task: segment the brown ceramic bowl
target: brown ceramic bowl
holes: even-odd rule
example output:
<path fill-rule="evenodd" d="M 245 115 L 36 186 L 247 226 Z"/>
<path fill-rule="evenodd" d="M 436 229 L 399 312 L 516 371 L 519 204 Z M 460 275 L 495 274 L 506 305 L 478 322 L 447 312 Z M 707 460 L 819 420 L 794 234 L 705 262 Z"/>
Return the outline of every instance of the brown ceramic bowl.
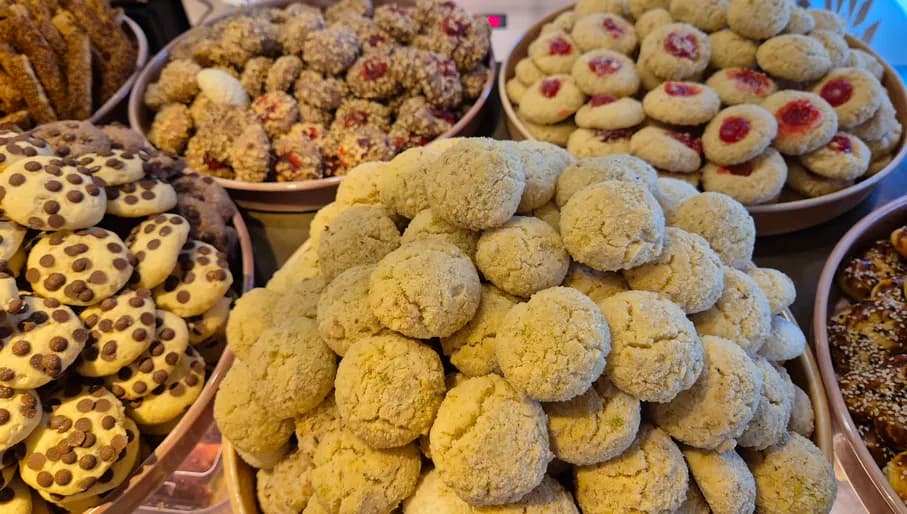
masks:
<path fill-rule="evenodd" d="M 907 153 L 907 147 L 902 140 L 892 155 L 892 161 L 876 174 L 861 181 L 850 187 L 832 194 L 815 198 L 805 198 L 786 189 L 778 203 L 752 206 L 747 207 L 755 220 L 758 236 L 764 236 L 789 233 L 805 229 L 826 222 L 854 208 L 867 198 L 881 181 L 898 167 Z M 518 140 L 534 138 L 518 117 L 515 109 L 506 94 L 505 83 L 516 74 L 514 69 L 517 62 L 528 55 L 528 47 L 539 35 L 543 25 L 552 21 L 561 13 L 573 7 L 568 7 L 550 14 L 531 27 L 518 41 L 510 54 L 501 65 L 498 74 L 498 90 L 506 117 L 506 125 L 511 138 Z M 907 127 L 907 94 L 898 73 L 884 60 L 863 42 L 847 36 L 848 43 L 873 55 L 884 67 L 885 71 L 882 82 L 887 89 L 901 124 Z"/>
<path fill-rule="evenodd" d="M 109 119 L 112 112 L 124 102 L 132 89 L 132 87 L 141 71 L 145 66 L 148 59 L 148 42 L 146 36 L 140 26 L 134 21 L 126 16 L 122 16 L 122 24 L 135 45 L 137 50 L 137 55 L 135 71 L 129 77 L 114 94 L 95 111 L 89 119 L 92 123 L 98 124 L 114 120 Z"/>
<path fill-rule="evenodd" d="M 844 470 L 857 493 L 871 513 L 891 512 L 907 514 L 907 506 L 894 491 L 868 451 L 844 403 L 831 357 L 827 335 L 827 322 L 830 317 L 848 304 L 848 300 L 836 283 L 837 272 L 855 254 L 879 239 L 887 239 L 893 230 L 907 223 L 907 197 L 903 197 L 880 208 L 866 216 L 844 235 L 828 257 L 820 277 L 815 297 L 813 327 L 816 355 L 834 420 L 836 449 L 849 450 L 854 458 L 840 460 Z M 840 446 L 838 442 L 840 437 L 848 448 Z"/>
<path fill-rule="evenodd" d="M 256 183 L 216 178 L 219 183 L 228 190 L 236 203 L 241 207 L 255 210 L 277 212 L 300 212 L 313 211 L 333 201 L 342 176 L 312 180 L 292 182 L 268 182 Z M 161 70 L 167 62 L 172 48 L 196 29 L 192 29 L 174 40 L 153 57 L 138 77 L 135 88 L 129 102 L 129 119 L 131 128 L 147 136 L 150 129 L 154 113 L 144 105 L 143 98 L 147 86 L 157 80 Z M 478 131 L 481 120 L 480 113 L 486 102 L 494 83 L 495 59 L 490 49 L 486 64 L 490 72 L 482 92 L 471 107 L 455 125 L 437 139 L 472 136 Z M 298 2 L 293 0 L 266 0 L 255 3 L 255 7 L 281 7 Z M 333 4 L 338 0 L 299 0 L 299 2 L 321 7 Z M 375 0 L 375 5 L 394 3 L 412 5 L 416 0 Z M 234 13 L 207 20 L 203 25 L 210 25 Z"/>

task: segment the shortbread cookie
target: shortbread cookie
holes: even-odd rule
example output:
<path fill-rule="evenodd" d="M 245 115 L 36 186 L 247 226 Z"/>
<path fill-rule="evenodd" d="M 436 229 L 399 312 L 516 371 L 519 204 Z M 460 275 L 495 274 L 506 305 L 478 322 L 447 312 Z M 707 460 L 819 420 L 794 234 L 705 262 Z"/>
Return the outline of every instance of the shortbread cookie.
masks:
<path fill-rule="evenodd" d="M 0 207 L 10 219 L 26 227 L 38 230 L 55 230 L 87 228 L 97 224 L 103 217 L 102 209 L 106 200 L 103 188 L 99 187 L 86 173 L 56 157 L 39 156 L 21 160 L 7 166 L 0 176 Z"/>
<path fill-rule="evenodd" d="M 221 299 L 210 309 L 199 315 L 189 317 L 185 319 L 189 335 L 189 343 L 193 345 L 198 345 L 212 338 L 224 335 L 227 322 L 230 313 L 230 309 L 233 302 L 233 297 L 229 294 Z"/>
<path fill-rule="evenodd" d="M 847 188 L 854 184 L 854 179 L 831 179 L 813 173 L 808 170 L 797 162 L 791 161 L 788 164 L 788 175 L 787 186 L 794 191 L 807 197 L 816 197 L 829 195 Z"/>
<path fill-rule="evenodd" d="M 827 144 L 837 131 L 837 115 L 831 105 L 821 97 L 813 93 L 790 90 L 784 90 L 771 95 L 762 102 L 761 106 L 773 114 L 778 122 L 778 134 L 772 145 L 785 155 L 802 155 L 815 150 Z"/>
<path fill-rule="evenodd" d="M 42 408 L 40 399 L 34 390 L 26 389 L 17 390 L 6 386 L 0 386 L 0 420 L 4 420 L 0 427 L 0 452 L 6 452 L 13 446 L 24 440 L 40 424 Z"/>
<path fill-rule="evenodd" d="M 107 212 L 119 216 L 129 218 L 142 217 L 166 212 L 176 206 L 177 202 L 176 192 L 170 184 L 154 178 L 147 177 L 136 182 L 106 188 L 107 196 Z"/>
<path fill-rule="evenodd" d="M 673 172 L 691 173 L 699 169 L 701 164 L 702 140 L 688 133 L 672 131 L 654 126 L 647 126 L 633 134 L 630 143 L 630 153 L 645 160 L 657 168 Z"/>
<path fill-rule="evenodd" d="M 767 298 L 757 284 L 745 273 L 729 267 L 724 268 L 724 290 L 714 307 L 691 317 L 699 333 L 705 335 L 713 335 L 733 341 L 751 354 L 756 353 L 768 338 L 771 333 L 771 312 Z"/>
<path fill-rule="evenodd" d="M 637 33 L 637 37 L 641 40 L 648 36 L 653 31 L 659 27 L 675 22 L 669 11 L 665 8 L 657 8 L 645 12 L 640 16 L 636 18 L 634 26 Z"/>
<path fill-rule="evenodd" d="M 709 122 L 702 139 L 703 150 L 707 159 L 715 164 L 726 166 L 744 163 L 757 157 L 769 146 L 777 134 L 778 124 L 774 117 L 766 110 L 755 105 L 735 105 L 723 110 Z"/>
<path fill-rule="evenodd" d="M 648 116 L 662 122 L 677 125 L 698 125 L 707 122 L 714 117 L 720 108 L 721 101 L 715 91 L 709 87 L 698 83 L 668 81 L 647 93 L 643 101 L 643 107 Z"/>
<path fill-rule="evenodd" d="M 709 192 L 694 196 L 679 206 L 668 220 L 668 224 L 700 235 L 706 239 L 725 264 L 734 267 L 742 267 L 751 261 L 756 233 L 754 221 L 748 212 L 740 203 L 728 196 L 720 193 Z"/>
<path fill-rule="evenodd" d="M 761 44 L 758 49 L 756 55 L 757 62 L 760 68 L 773 77 L 796 82 L 804 82 L 818 79 L 825 75 L 831 68 L 832 64 L 829 56 L 823 45 L 816 39 L 806 36 L 795 34 L 784 34 L 770 39 Z"/>
<path fill-rule="evenodd" d="M 868 72 L 858 68 L 841 68 L 832 70 L 811 90 L 826 100 L 836 111 L 840 127 L 846 129 L 854 127 L 867 121 L 877 112 L 886 93 L 877 79 Z"/>
<path fill-rule="evenodd" d="M 645 117 L 642 104 L 633 98 L 622 98 L 618 99 L 612 96 L 599 94 L 591 97 L 589 101 L 578 110 L 575 116 L 575 121 L 579 127 L 590 129 L 612 130 L 629 128 L 638 125 L 644 121 Z"/>
<path fill-rule="evenodd" d="M 693 26 L 685 23 L 673 23 L 656 28 L 643 40 L 640 51 L 639 59 L 655 76 L 664 80 L 683 80 L 693 78 L 708 66 L 711 55 L 708 37 Z"/>
<path fill-rule="evenodd" d="M 629 57 L 611 50 L 600 49 L 587 52 L 577 59 L 572 68 L 571 74 L 580 90 L 587 95 L 610 95 L 618 98 L 635 94 L 640 84 L 640 79 L 633 61 Z"/>
<path fill-rule="evenodd" d="M 128 365 L 145 352 L 155 340 L 155 306 L 148 289 L 142 289 L 135 291 L 128 290 L 118 295 L 104 300 L 98 304 L 81 311 L 80 317 L 91 334 L 75 368 L 84 376 L 99 377 L 114 374 L 121 368 Z"/>
<path fill-rule="evenodd" d="M 517 105 L 521 102 L 524 95 L 528 88 L 528 86 L 516 79 L 509 79 L 505 85 L 505 90 L 508 98 L 512 103 Z"/>
<path fill-rule="evenodd" d="M 758 42 L 744 37 L 729 29 L 723 29 L 710 34 L 709 38 L 711 49 L 711 67 L 720 70 L 730 68 L 741 68 L 748 69 L 756 66 L 756 54 L 758 47 Z"/>
<path fill-rule="evenodd" d="M 156 387 L 147 395 L 137 399 L 126 402 L 126 412 L 133 420 L 142 425 L 154 425 L 164 423 L 178 417 L 191 407 L 199 396 L 205 384 L 205 363 L 201 356 L 190 346 L 179 360 L 177 368 L 169 377 L 165 383 Z"/>
<path fill-rule="evenodd" d="M 225 294 L 234 281 L 226 257 L 214 247 L 204 242 L 192 240 L 185 244 L 180 252 L 177 265 L 163 283 L 153 290 L 155 301 L 158 307 L 183 317 L 199 315 L 213 307 Z"/>
<path fill-rule="evenodd" d="M 574 12 L 576 16 L 580 17 L 597 12 L 608 12 L 624 16 L 628 14 L 627 9 L 627 3 L 622 0 L 579 0 L 574 6 Z"/>
<path fill-rule="evenodd" d="M 612 13 L 593 13 L 578 19 L 572 28 L 571 35 L 576 43 L 583 52 L 599 49 L 609 49 L 627 55 L 632 55 L 638 43 L 636 32 L 633 25 L 620 16 Z"/>
<path fill-rule="evenodd" d="M 791 3 L 784 0 L 772 0 L 761 2 L 752 2 L 748 0 L 728 0 L 727 22 L 731 30 L 748 38 L 761 40 L 770 38 L 779 33 L 787 26 L 790 17 Z"/>
<path fill-rule="evenodd" d="M 852 67 L 856 67 L 864 69 L 881 81 L 886 72 L 885 68 L 879 60 L 873 55 L 867 52 L 857 48 L 851 48 L 850 53 L 851 57 L 848 65 Z"/>
<path fill-rule="evenodd" d="M 560 122 L 572 115 L 584 104 L 585 97 L 571 76 L 560 74 L 549 76 L 531 85 L 522 97 L 519 108 L 519 114 L 532 122 L 543 124 L 551 124 Z"/>
<path fill-rule="evenodd" d="M 838 132 L 828 144 L 800 157 L 800 163 L 812 173 L 834 180 L 853 180 L 862 176 L 866 173 L 869 167 L 871 156 L 870 148 L 858 138 L 845 132 Z"/>
<path fill-rule="evenodd" d="M 735 67 L 717 71 L 705 82 L 716 91 L 723 104 L 727 105 L 748 104 L 760 104 L 764 99 L 777 91 L 777 86 L 771 78 L 764 74 L 748 68 Z"/>
<path fill-rule="evenodd" d="M 575 41 L 565 31 L 554 31 L 542 35 L 529 45 L 528 54 L 538 68 L 547 75 L 563 73 L 569 73 L 574 63 L 581 53 Z"/>
<path fill-rule="evenodd" d="M 625 3 L 626 14 L 635 19 L 640 17 L 643 13 L 652 9 L 667 9 L 669 6 L 670 0 L 627 0 Z"/>
<path fill-rule="evenodd" d="M 707 163 L 702 170 L 702 183 L 704 191 L 723 193 L 746 205 L 756 205 L 772 201 L 778 198 L 787 180 L 788 168 L 782 156 L 773 148 L 766 148 L 761 154 L 750 160 L 739 164 L 721 166 L 714 163 Z"/>
<path fill-rule="evenodd" d="M 83 154 L 75 161 L 81 166 L 85 167 L 86 173 L 103 181 L 103 186 L 115 186 L 137 181 L 144 177 L 144 161 L 139 155 L 125 150 L 113 149 L 108 152 Z"/>
<path fill-rule="evenodd" d="M 883 95 L 881 99 L 879 108 L 877 112 L 865 122 L 850 129 L 849 132 L 855 135 L 865 142 L 879 140 L 894 131 L 899 124 L 895 109 L 888 95 Z"/>
<path fill-rule="evenodd" d="M 140 288 L 152 288 L 162 283 L 167 277 L 176 265 L 178 257 L 189 236 L 190 227 L 188 222 L 182 217 L 176 214 L 160 214 L 142 222 L 132 230 L 126 240 L 130 252 L 134 255 L 137 262 L 132 276 L 129 281 L 130 286 Z"/>
<path fill-rule="evenodd" d="M 630 152 L 630 143 L 633 133 L 632 129 L 603 130 L 578 128 L 571 133 L 566 144 L 568 150 L 575 158 L 600 157 L 618 154 L 625 154 Z"/>

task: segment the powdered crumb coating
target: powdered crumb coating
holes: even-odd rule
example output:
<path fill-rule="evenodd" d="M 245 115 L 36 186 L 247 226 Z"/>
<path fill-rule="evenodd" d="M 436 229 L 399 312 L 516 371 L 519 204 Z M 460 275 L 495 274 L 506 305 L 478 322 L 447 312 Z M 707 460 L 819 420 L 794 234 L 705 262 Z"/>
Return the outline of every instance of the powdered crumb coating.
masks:
<path fill-rule="evenodd" d="M 255 288 L 242 296 L 235 303 L 228 319 L 226 330 L 227 344 L 233 353 L 241 360 L 247 360 L 252 347 L 262 333 L 269 325 L 270 318 L 269 314 L 281 299 L 281 295 L 265 288 Z"/>
<path fill-rule="evenodd" d="M 733 341 L 753 355 L 760 349 L 771 333 L 771 313 L 767 299 L 753 280 L 745 273 L 729 267 L 724 267 L 724 288 L 720 297 L 712 308 L 691 317 L 699 333 L 722 337 Z"/>
<path fill-rule="evenodd" d="M 772 323 L 770 336 L 759 350 L 759 354 L 773 361 L 785 361 L 793 359 L 800 356 L 804 351 L 806 343 L 806 338 L 802 331 L 796 323 L 792 322 L 781 316 L 777 315 L 772 317 Z"/>
<path fill-rule="evenodd" d="M 318 257 L 322 272 L 329 279 L 356 265 L 376 263 L 400 245 L 400 235 L 395 224 L 383 207 L 363 206 L 350 206 L 341 212 L 329 223 L 318 244 Z"/>
<path fill-rule="evenodd" d="M 299 451 L 305 452 L 314 462 L 314 455 L 320 442 L 329 434 L 341 431 L 343 426 L 334 398 L 334 394 L 329 394 L 318 406 L 305 414 L 295 419 L 295 433 Z"/>
<path fill-rule="evenodd" d="M 555 202 L 559 207 L 563 207 L 575 193 L 586 186 L 607 180 L 620 180 L 640 184 L 654 192 L 657 175 L 653 167 L 643 160 L 633 156 L 624 154 L 615 154 L 601 157 L 589 157 L 580 159 L 565 168 L 558 178 Z"/>
<path fill-rule="evenodd" d="M 372 312 L 368 302 L 368 288 L 369 278 L 375 267 L 374 265 L 365 265 L 351 267 L 333 279 L 318 300 L 317 319 L 319 333 L 326 344 L 338 355 L 343 356 L 350 345 L 362 339 L 380 334 L 386 330 Z"/>
<path fill-rule="evenodd" d="M 402 235 L 401 244 L 406 244 L 419 241 L 434 240 L 445 242 L 455 245 L 471 259 L 475 259 L 477 244 L 480 236 L 478 232 L 466 229 L 452 224 L 437 216 L 433 210 L 427 208 L 414 216 Z"/>
<path fill-rule="evenodd" d="M 810 397 L 798 386 L 794 385 L 795 396 L 788 427 L 793 432 L 795 432 L 807 438 L 811 438 L 814 431 L 815 417 Z"/>
<path fill-rule="evenodd" d="M 395 156 L 381 171 L 379 178 L 379 188 L 381 201 L 390 210 L 398 215 L 412 219 L 420 212 L 433 206 L 429 198 L 429 173 L 437 168 L 434 163 L 441 154 L 437 149 L 432 146 L 426 147 L 413 147 Z"/>
<path fill-rule="evenodd" d="M 564 149 L 556 145 L 541 141 L 508 142 L 503 142 L 521 161 L 525 175 L 526 183 L 517 212 L 522 214 L 526 214 L 547 203 L 553 198 L 559 177 L 564 169 L 575 162 L 575 158 Z"/>
<path fill-rule="evenodd" d="M 666 218 L 670 219 L 677 207 L 690 198 L 699 194 L 698 188 L 688 183 L 678 179 L 663 177 L 659 177 L 657 181 L 657 188 L 655 195 L 665 214 Z"/>
<path fill-rule="evenodd" d="M 772 314 L 778 314 L 793 303 L 796 298 L 796 289 L 792 280 L 785 274 L 778 270 L 770 268 L 753 268 L 746 272 L 756 283 L 766 296 L 769 302 L 769 306 Z"/>
<path fill-rule="evenodd" d="M 755 414 L 745 430 L 737 440 L 739 446 L 749 448 L 764 449 L 779 442 L 786 434 L 794 398 L 793 384 L 788 374 L 784 369 L 773 364 L 763 357 L 756 357 L 754 361 L 762 374 L 762 381 L 761 398 Z"/>
<path fill-rule="evenodd" d="M 488 284 L 483 284 L 479 306 L 473 318 L 462 328 L 450 336 L 441 340 L 443 352 L 460 372 L 467 376 L 480 376 L 500 371 L 494 353 L 494 343 L 503 320 L 509 309 L 518 303 L 517 299 Z"/>
<path fill-rule="evenodd" d="M 699 235 L 706 239 L 725 264 L 734 267 L 740 267 L 750 262 L 755 242 L 756 233 L 754 221 L 744 206 L 727 195 L 713 192 L 707 192 L 692 197 L 680 205 L 669 219 L 668 224 Z"/>
<path fill-rule="evenodd" d="M 602 272 L 572 261 L 562 285 L 566 287 L 571 287 L 578 290 L 597 303 L 606 298 L 631 289 L 620 272 Z"/>
<path fill-rule="evenodd" d="M 689 448 L 685 448 L 683 452 L 691 475 L 697 484 L 706 501 L 714 512 L 733 514 L 745 514 L 753 512 L 756 493 L 755 482 L 744 460 L 733 450 L 718 452 Z"/>
<path fill-rule="evenodd" d="M 163 151 L 180 154 L 184 150 L 190 138 L 194 124 L 189 108 L 185 104 L 173 103 L 164 106 L 155 116 L 148 137 L 150 142 L 157 148 Z"/>
<path fill-rule="evenodd" d="M 267 514 L 281 514 L 293 512 L 299 512 L 304 509 L 313 493 L 311 482 L 311 472 L 314 466 L 311 456 L 301 451 L 296 451 L 286 456 L 271 469 L 260 469 L 256 474 L 256 496 L 263 512 Z"/>

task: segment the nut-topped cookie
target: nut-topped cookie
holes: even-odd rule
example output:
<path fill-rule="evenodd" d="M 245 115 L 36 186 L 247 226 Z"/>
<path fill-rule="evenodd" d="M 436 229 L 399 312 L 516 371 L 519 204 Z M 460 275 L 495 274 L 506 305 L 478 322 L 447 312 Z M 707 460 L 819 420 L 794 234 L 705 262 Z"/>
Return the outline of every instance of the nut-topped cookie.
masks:
<path fill-rule="evenodd" d="M 32 249 L 28 257 L 25 277 L 36 293 L 49 298 L 53 298 L 68 305 L 85 306 L 95 304 L 111 296 L 125 284 L 132 273 L 134 259 L 121 239 L 114 233 L 101 228 L 94 227 L 75 231 L 62 231 L 43 236 Z"/>
<path fill-rule="evenodd" d="M 234 281 L 225 256 L 213 246 L 203 242 L 192 240 L 185 244 L 180 252 L 177 264 L 163 283 L 156 287 L 153 292 L 158 307 L 169 311 L 182 317 L 188 317 L 201 314 L 213 307 L 225 294 Z"/>
<path fill-rule="evenodd" d="M 126 239 L 126 243 L 131 253 L 135 256 L 136 262 L 134 272 L 129 281 L 131 287 L 153 288 L 164 281 L 176 265 L 179 254 L 189 237 L 190 225 L 183 217 L 176 214 L 165 213 L 154 216 L 144 221 L 135 227 Z"/>
<path fill-rule="evenodd" d="M 106 188 L 107 194 L 107 202 L 106 209 L 108 213 L 123 217 L 132 218 L 152 215 L 168 211 L 177 205 L 177 194 L 172 186 L 165 182 L 151 177 L 147 177 L 138 181 Z"/>
<path fill-rule="evenodd" d="M 137 291 L 128 290 L 114 297 L 108 298 L 96 305 L 83 310 L 80 317 L 91 332 L 76 368 L 81 375 L 95 377 L 105 376 L 115 373 L 122 367 L 127 365 L 148 349 L 155 338 L 155 306 L 148 289 L 141 289 Z"/>
<path fill-rule="evenodd" d="M 10 387 L 0 386 L 0 452 L 4 452 L 23 440 L 39 425 L 41 418 L 41 401 L 34 390 L 26 389 L 16 390 Z"/>
<path fill-rule="evenodd" d="M 115 149 L 107 152 L 83 154 L 76 161 L 79 165 L 85 167 L 87 173 L 103 181 L 104 186 L 116 186 L 140 180 L 145 174 L 143 167 L 144 161 L 138 154 L 119 149 Z"/>

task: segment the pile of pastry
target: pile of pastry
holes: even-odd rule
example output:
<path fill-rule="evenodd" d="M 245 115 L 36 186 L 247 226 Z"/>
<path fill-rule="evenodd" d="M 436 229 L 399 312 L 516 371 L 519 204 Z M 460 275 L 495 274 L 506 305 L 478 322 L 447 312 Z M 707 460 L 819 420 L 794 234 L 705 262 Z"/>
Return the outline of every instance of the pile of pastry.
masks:
<path fill-rule="evenodd" d="M 546 142 L 504 142 L 479 138 L 445 140 L 405 151 L 387 163 L 368 163 L 353 169 L 338 189 L 337 200 L 316 214 L 307 244 L 264 286 L 239 298 L 227 324 L 227 344 L 239 358 L 221 383 L 213 413 L 223 435 L 247 463 L 257 468 L 257 497 L 263 512 L 389 513 L 401 506 L 404 513 L 523 511 L 599 514 L 625 512 L 829 512 L 837 489 L 830 462 L 810 440 L 814 422 L 809 397 L 792 382 L 783 364 L 803 353 L 806 339 L 795 323 L 780 315 L 795 299 L 794 285 L 781 271 L 753 266 L 754 222 L 742 204 L 721 193 L 700 193 L 685 182 L 660 177 L 644 160 L 626 154 L 575 159 L 564 149 Z"/>
<path fill-rule="evenodd" d="M 903 130 L 885 87 L 880 83 L 885 69 L 874 56 L 848 43 L 845 21 L 835 12 L 817 9 L 806 10 L 787 0 L 756 2 L 746 0 L 582 0 L 544 27 L 506 85 L 508 98 L 517 105 L 517 115 L 534 138 L 559 144 L 578 157 L 630 153 L 646 160 L 662 173 L 681 178 L 705 191 L 722 192 L 749 206 L 778 201 L 785 186 L 794 193 L 781 200 L 829 195 L 885 168 L 899 144 Z"/>
<path fill-rule="evenodd" d="M 226 255 L 233 252 L 236 232 L 223 230 L 234 208 L 225 192 L 209 178 L 182 173 L 186 165 L 147 146 L 140 134 L 120 126 L 96 127 L 87 122 L 65 121 L 42 125 L 27 133 L 0 133 L 0 353 L 0 512 L 40 512 L 44 501 L 77 513 L 110 499 L 148 454 L 150 444 L 167 435 L 199 396 L 206 382 L 206 362 L 214 364 L 223 348 L 223 334 L 229 312 L 233 279 Z"/>
<path fill-rule="evenodd" d="M 15 0 L 4 4 L 0 14 L 0 116 L 0 125 L 12 124 L 24 127 L 66 119 L 83 120 L 89 118 L 95 110 L 114 94 L 136 70 L 137 49 L 121 26 L 121 12 L 110 7 L 108 0 Z"/>
<path fill-rule="evenodd" d="M 188 34 L 170 53 L 170 62 L 162 69 L 159 79 L 144 92 L 144 103 L 156 113 L 148 137 L 159 148 L 184 155 L 194 169 L 206 175 L 251 182 L 275 181 L 292 182 L 341 175 L 362 162 L 387 160 L 408 147 L 423 145 L 450 130 L 482 92 L 491 75 L 486 65 L 490 44 L 490 28 L 484 18 L 475 18 L 451 1 L 421 0 L 409 5 L 389 3 L 374 7 L 371 0 L 341 0 L 323 9 L 302 3 L 292 3 L 282 9 L 272 8 L 249 10 Z"/>
<path fill-rule="evenodd" d="M 893 231 L 889 239 L 877 241 L 854 256 L 839 272 L 838 282 L 842 290 L 852 302 L 833 316 L 828 322 L 828 338 L 841 391 L 848 409 L 872 456 L 883 470 L 897 493 L 907 502 L 907 365 L 907 294 L 904 289 L 907 278 L 907 226 Z"/>

